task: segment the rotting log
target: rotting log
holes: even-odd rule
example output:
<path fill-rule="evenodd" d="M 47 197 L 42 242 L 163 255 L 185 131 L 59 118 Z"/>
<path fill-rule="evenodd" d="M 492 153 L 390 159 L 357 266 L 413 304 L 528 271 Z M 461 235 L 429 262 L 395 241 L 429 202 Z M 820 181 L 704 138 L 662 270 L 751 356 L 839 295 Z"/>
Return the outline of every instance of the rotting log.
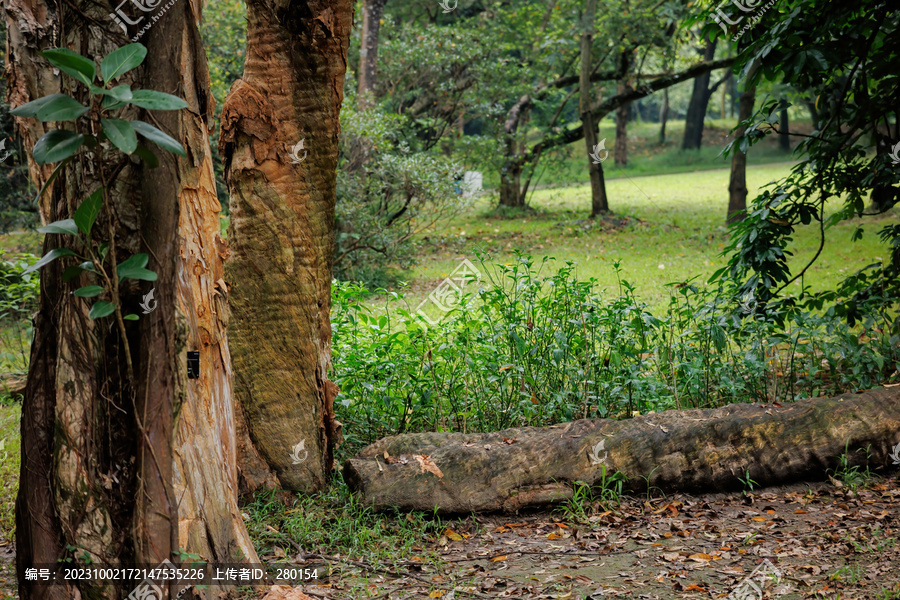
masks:
<path fill-rule="evenodd" d="M 626 420 L 588 419 L 541 428 L 527 427 L 482 434 L 442 433 L 408 434 L 381 439 L 345 463 L 344 476 L 352 491 L 361 493 L 364 502 L 377 509 L 426 510 L 447 514 L 471 512 L 513 511 L 571 498 L 576 480 L 598 487 L 606 467 L 606 474 L 623 473 L 625 491 L 646 491 L 648 485 L 663 491 L 702 492 L 740 490 L 746 473 L 761 486 L 826 478 L 826 470 L 835 468 L 846 447 L 851 465 L 890 466 L 889 452 L 900 439 L 900 386 L 863 393 L 800 401 L 786 405 L 734 404 L 715 409 L 656 412 Z"/>

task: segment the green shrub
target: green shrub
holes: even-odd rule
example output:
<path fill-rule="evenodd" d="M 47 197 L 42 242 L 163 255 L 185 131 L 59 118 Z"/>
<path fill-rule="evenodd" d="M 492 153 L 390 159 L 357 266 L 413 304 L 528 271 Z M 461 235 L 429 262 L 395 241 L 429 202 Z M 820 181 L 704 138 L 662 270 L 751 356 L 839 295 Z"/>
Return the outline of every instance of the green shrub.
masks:
<path fill-rule="evenodd" d="M 620 417 L 672 408 L 714 407 L 733 402 L 782 401 L 872 387 L 886 380 L 898 365 L 898 339 L 880 326 L 876 315 L 855 329 L 831 315 L 804 312 L 773 316 L 758 314 L 718 293 L 687 282 L 671 285 L 671 302 L 666 315 L 652 315 L 627 281 L 621 281 L 614 294 L 599 289 L 595 280 L 580 281 L 571 262 L 548 274 L 548 258 L 537 266 L 529 256 L 518 256 L 512 264 L 495 266 L 480 262 L 481 278 L 448 299 L 449 310 L 435 327 L 399 292 L 378 292 L 376 302 L 362 285 L 335 283 L 333 315 L 334 380 L 340 388 L 336 410 L 343 423 L 348 453 L 383 436 L 412 431 L 494 431 L 513 426 L 544 425 L 587 417 Z"/>
<path fill-rule="evenodd" d="M 31 254 L 7 255 L 0 251 L 0 372 L 26 371 L 28 351 L 32 334 L 31 316 L 37 309 L 40 280 L 39 273 L 23 273 L 39 259 Z"/>

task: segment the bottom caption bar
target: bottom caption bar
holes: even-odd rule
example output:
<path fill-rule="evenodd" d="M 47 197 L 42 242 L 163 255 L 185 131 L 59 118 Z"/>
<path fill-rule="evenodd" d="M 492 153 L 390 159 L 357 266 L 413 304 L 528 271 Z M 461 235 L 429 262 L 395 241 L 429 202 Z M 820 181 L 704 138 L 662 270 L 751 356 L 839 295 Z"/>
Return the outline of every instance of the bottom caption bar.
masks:
<path fill-rule="evenodd" d="M 176 565 L 167 560 L 157 565 L 120 567 L 89 565 L 36 565 L 25 569 L 25 582 L 31 585 L 56 585 L 77 583 L 101 586 L 109 585 L 138 587 L 142 585 L 157 587 L 161 584 L 173 584 L 191 586 L 244 586 L 267 585 L 295 585 L 318 580 L 321 568 L 300 567 L 295 565 L 238 563 L 234 564 L 217 564 L 192 562 Z"/>

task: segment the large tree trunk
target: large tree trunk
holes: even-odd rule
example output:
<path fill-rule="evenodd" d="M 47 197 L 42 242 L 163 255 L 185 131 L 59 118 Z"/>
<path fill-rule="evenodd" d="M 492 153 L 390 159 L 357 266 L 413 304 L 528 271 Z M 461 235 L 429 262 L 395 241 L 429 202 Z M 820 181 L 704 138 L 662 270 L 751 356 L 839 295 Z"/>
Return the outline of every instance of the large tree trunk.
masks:
<path fill-rule="evenodd" d="M 717 409 L 662 412 L 620 421 L 603 419 L 583 420 L 542 428 L 516 428 L 488 434 L 431 433 L 401 435 L 380 440 L 346 463 L 344 473 L 352 491 L 361 493 L 365 503 L 379 509 L 438 511 L 445 514 L 519 509 L 571 498 L 574 481 L 600 486 L 604 474 L 622 473 L 626 491 L 645 491 L 649 485 L 664 491 L 724 491 L 741 489 L 745 474 L 764 486 L 807 479 L 825 479 L 827 469 L 837 467 L 846 446 L 850 465 L 866 464 L 864 449 L 869 449 L 869 465 L 886 465 L 891 447 L 900 437 L 900 387 L 827 399 L 810 399 L 786 405 L 733 404 Z"/>
<path fill-rule="evenodd" d="M 72 557 L 66 546 L 79 548 L 99 567 L 161 562 L 181 547 L 211 560 L 257 560 L 236 505 L 233 431 L 222 304 L 214 302 L 224 249 L 217 241 L 218 214 L 205 121 L 212 114 L 205 63 L 196 26 L 200 3 L 180 2 L 144 36 L 151 60 L 119 82 L 174 93 L 187 99 L 189 109 L 150 116 L 184 145 L 191 159 L 179 159 L 158 150 L 161 166 L 153 171 L 126 161 L 110 187 L 109 198 L 93 231 L 97 239 L 107 240 L 114 231 L 118 262 L 136 252 L 148 252 L 159 279 L 155 283 L 120 287 L 120 303 L 132 313 L 152 286 L 159 307 L 127 328 L 124 339 L 110 317 L 94 321 L 87 317 L 88 302 L 70 295 L 71 290 L 89 282 L 85 274 L 68 283 L 62 282 L 63 261 L 55 261 L 41 271 L 41 294 L 22 420 L 22 465 L 17 511 L 17 563 L 21 598 L 120 597 L 122 590 L 88 581 L 67 585 L 33 587 L 24 582 L 24 568 Z M 17 2 L 6 5 L 10 47 L 8 70 L 9 100 L 14 106 L 59 90 L 72 91 L 71 79 L 61 79 L 36 52 L 63 45 L 90 57 L 104 56 L 124 40 L 102 6 L 86 2 L 65 5 Z M 106 155 L 102 162 L 72 161 L 42 198 L 40 209 L 45 222 L 71 217 L 72 208 L 100 186 L 98 168 L 111 173 L 122 157 Z M 18 126 L 29 149 L 47 128 L 36 121 L 21 119 Z M 201 351 L 201 379 L 187 382 L 185 351 Z M 50 169 L 30 162 L 30 170 L 39 188 L 46 180 Z M 45 252 L 69 240 L 51 234 L 44 241 Z M 98 36 L 97 23 L 110 23 L 110 30 Z M 65 22 L 66 38 L 56 37 Z M 148 117 L 133 110 L 128 118 Z"/>
<path fill-rule="evenodd" d="M 693 89 L 685 119 L 685 127 L 682 145 L 682 149 L 699 149 L 701 145 L 704 122 L 710 97 L 713 91 L 709 87 L 711 73 L 707 72 L 696 77 L 693 82 Z M 715 54 L 716 40 L 706 43 L 702 52 L 705 61 L 711 61 Z"/>
<path fill-rule="evenodd" d="M 358 79 L 358 103 L 361 108 L 369 108 L 372 104 L 372 97 L 375 87 L 377 68 L 377 56 L 379 41 L 380 22 L 382 18 L 386 0 L 364 0 L 362 11 L 361 41 L 360 52 L 360 65 Z"/>
<path fill-rule="evenodd" d="M 223 107 L 220 145 L 232 200 L 229 240 L 235 253 L 226 268 L 232 311 L 231 346 L 235 372 L 235 393 L 246 417 L 251 440 L 285 489 L 311 492 L 325 487 L 332 469 L 333 450 L 339 436 L 339 423 L 334 419 L 333 402 L 337 389 L 327 378 L 330 361 L 330 302 L 334 236 L 336 168 L 338 155 L 339 119 L 351 23 L 352 1 L 313 0 L 295 3 L 284 0 L 250 0 L 247 5 L 247 58 L 243 77 L 234 84 Z M 241 456 L 241 464 L 259 466 L 253 454 Z M 293 149 L 304 139 L 304 149 Z"/>
<path fill-rule="evenodd" d="M 748 193 L 746 182 L 746 173 L 747 155 L 738 148 L 733 151 L 729 187 L 729 200 L 726 221 L 728 225 L 741 220 L 746 210 L 746 201 Z M 755 85 L 745 89 L 740 97 L 738 122 L 744 121 L 752 116 L 755 100 Z M 735 136 L 742 136 L 747 128 L 741 126 L 736 130 Z"/>
<path fill-rule="evenodd" d="M 581 56 L 579 84 L 580 88 L 580 113 L 588 163 L 591 188 L 592 209 L 589 217 L 593 218 L 609 212 L 608 199 L 606 193 L 604 176 L 601 162 L 592 157 L 596 156 L 603 160 L 609 155 L 605 149 L 598 149 L 598 127 L 592 108 L 592 85 L 590 80 L 592 64 L 592 44 L 595 28 L 596 0 L 586 0 L 582 24 Z"/>

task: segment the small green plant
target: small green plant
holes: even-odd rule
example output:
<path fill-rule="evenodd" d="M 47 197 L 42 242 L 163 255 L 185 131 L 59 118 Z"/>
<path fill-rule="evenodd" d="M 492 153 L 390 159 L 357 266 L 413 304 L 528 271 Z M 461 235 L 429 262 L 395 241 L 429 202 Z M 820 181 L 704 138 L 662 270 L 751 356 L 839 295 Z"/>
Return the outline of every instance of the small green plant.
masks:
<path fill-rule="evenodd" d="M 609 509 L 620 504 L 624 483 L 627 479 L 626 475 L 617 471 L 608 476 L 606 465 L 601 465 L 600 479 L 594 486 L 582 481 L 576 481 L 573 485 L 573 496 L 563 507 L 564 512 L 569 518 L 583 520 L 596 508 Z"/>
<path fill-rule="evenodd" d="M 871 445 L 864 449 L 861 448 L 856 451 L 866 453 L 866 465 L 863 470 L 859 465 L 851 465 L 851 456 L 849 452 L 849 439 L 845 444 L 845 451 L 840 455 L 838 468 L 834 470 L 828 469 L 829 477 L 833 473 L 833 479 L 855 492 L 858 488 L 865 487 L 870 483 L 872 476 L 868 463 L 870 457 Z"/>
<path fill-rule="evenodd" d="M 114 50 L 101 61 L 98 75 L 94 61 L 66 48 L 47 49 L 41 53 L 53 66 L 88 89 L 89 101 L 87 105 L 64 93 L 54 94 L 37 99 L 11 111 L 16 116 L 37 119 L 42 122 L 60 122 L 70 124 L 70 128 L 49 130 L 34 146 L 33 158 L 38 165 L 58 163 L 38 194 L 38 200 L 56 178 L 82 149 L 92 153 L 99 186 L 76 207 L 70 218 L 56 221 L 40 229 L 42 233 L 66 236 L 66 246 L 54 248 L 26 270 L 26 274 L 38 269 L 59 258 L 75 258 L 74 264 L 65 269 L 62 278 L 66 282 L 85 274 L 91 275 L 96 282 L 75 289 L 74 296 L 92 300 L 89 315 L 92 320 L 114 315 L 120 331 L 130 372 L 131 367 L 124 321 L 138 319 L 137 314 L 123 314 L 120 298 L 120 286 L 126 279 L 156 281 L 156 273 L 146 268 L 149 261 L 148 253 L 139 253 L 123 258 L 122 247 L 117 248 L 115 234 L 115 215 L 108 215 L 106 236 L 98 236 L 94 226 L 105 207 L 110 207 L 109 194 L 115 178 L 104 165 L 108 164 L 107 142 L 126 155 L 131 155 L 153 167 L 158 164 L 156 156 L 138 140 L 138 135 L 163 149 L 185 157 L 185 150 L 176 140 L 144 121 L 119 119 L 119 111 L 128 105 L 151 110 L 177 110 L 187 107 L 187 103 L 178 97 L 158 91 L 131 88 L 128 84 L 112 85 L 120 77 L 142 64 L 148 51 L 142 44 L 133 43 Z"/>
<path fill-rule="evenodd" d="M 745 496 L 747 496 L 760 484 L 752 479 L 751 479 L 749 470 L 746 470 L 744 478 L 737 478 L 744 485 L 743 494 Z"/>
<path fill-rule="evenodd" d="M 865 577 L 865 568 L 857 562 L 852 565 L 845 565 L 837 569 L 828 579 L 846 582 L 854 585 Z"/>

